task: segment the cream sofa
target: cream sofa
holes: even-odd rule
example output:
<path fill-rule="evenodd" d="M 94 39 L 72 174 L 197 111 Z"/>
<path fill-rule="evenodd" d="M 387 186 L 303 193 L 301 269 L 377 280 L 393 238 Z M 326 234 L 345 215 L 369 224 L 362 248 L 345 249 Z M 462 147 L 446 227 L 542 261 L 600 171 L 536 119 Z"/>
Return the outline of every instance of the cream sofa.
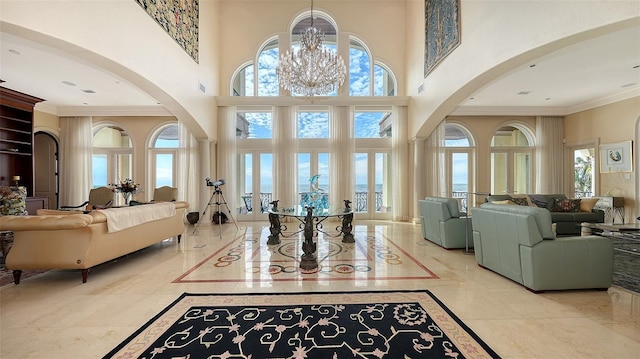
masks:
<path fill-rule="evenodd" d="M 189 206 L 188 202 L 171 202 L 113 209 L 92 211 L 88 213 L 76 212 L 41 210 L 34 216 L 0 216 L 0 230 L 14 232 L 14 242 L 6 259 L 6 267 L 13 270 L 15 284 L 19 284 L 22 270 L 53 269 L 80 269 L 82 273 L 82 283 L 86 282 L 90 268 L 146 247 L 177 235 L 178 243 L 185 228 L 184 221 L 186 211 Z M 167 216 L 160 219 L 146 220 L 142 219 L 133 226 L 115 231 L 110 231 L 105 211 L 125 211 L 119 214 L 150 211 L 139 218 L 148 218 L 150 213 L 152 218 L 161 209 L 165 210 L 167 205 L 174 206 L 175 211 L 171 210 Z"/>

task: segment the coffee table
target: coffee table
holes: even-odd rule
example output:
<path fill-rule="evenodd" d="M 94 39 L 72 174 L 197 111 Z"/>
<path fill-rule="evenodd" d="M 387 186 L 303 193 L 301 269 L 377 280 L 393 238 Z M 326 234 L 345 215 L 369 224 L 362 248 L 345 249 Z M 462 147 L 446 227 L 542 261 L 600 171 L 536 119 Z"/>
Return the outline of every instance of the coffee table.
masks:
<path fill-rule="evenodd" d="M 317 239 L 319 233 L 333 237 L 343 236 L 342 243 L 354 243 L 355 239 L 352 233 L 353 210 L 350 206 L 351 200 L 344 200 L 344 207 L 331 207 L 327 209 L 316 209 L 312 207 L 296 205 L 278 207 L 278 200 L 272 202 L 268 212 L 270 224 L 270 234 L 267 243 L 269 245 L 280 244 L 280 236 L 285 237 L 291 237 L 302 232 L 304 235 L 304 241 L 302 245 L 303 253 L 301 257 L 300 268 L 306 270 L 312 270 L 318 268 L 318 263 L 316 254 L 317 244 L 313 239 Z M 332 217 L 341 219 L 341 224 L 336 227 L 337 234 L 333 234 L 324 230 L 323 222 Z M 280 219 L 287 217 L 292 218 L 298 221 L 298 230 L 289 234 L 283 234 L 287 229 L 286 225 L 282 225 Z"/>

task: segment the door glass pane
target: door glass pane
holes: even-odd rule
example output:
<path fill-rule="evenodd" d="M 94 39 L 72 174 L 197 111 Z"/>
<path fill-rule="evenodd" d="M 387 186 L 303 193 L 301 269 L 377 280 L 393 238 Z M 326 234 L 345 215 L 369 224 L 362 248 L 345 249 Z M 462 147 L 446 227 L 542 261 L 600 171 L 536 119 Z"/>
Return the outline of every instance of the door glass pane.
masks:
<path fill-rule="evenodd" d="M 310 183 L 311 173 L 311 168 L 310 153 L 298 153 L 298 194 L 297 203 L 301 203 L 302 196 L 304 193 L 308 193 L 311 189 Z"/>
<path fill-rule="evenodd" d="M 273 162 L 271 153 L 261 153 L 260 156 L 260 176 L 259 180 L 261 212 L 263 213 L 267 211 L 269 203 L 272 202 L 273 194 Z"/>
<path fill-rule="evenodd" d="M 329 187 L 330 177 L 330 153 L 318 153 L 318 167 L 317 172 L 320 176 L 318 182 L 318 188 L 323 190 L 327 196 L 330 191 L 330 185 Z"/>
<path fill-rule="evenodd" d="M 124 180 L 128 178 L 134 180 L 132 173 L 132 154 L 116 154 L 115 159 L 116 170 L 115 177 L 114 181 L 120 181 Z"/>
<path fill-rule="evenodd" d="M 383 212 L 390 212 L 391 205 L 389 197 L 391 184 L 392 180 L 391 167 L 388 153 L 375 153 L 375 186 L 374 195 L 375 211 L 376 213 Z"/>
<path fill-rule="evenodd" d="M 92 157 L 92 178 L 93 188 L 104 187 L 108 185 L 108 163 L 106 154 L 94 154 Z"/>
<path fill-rule="evenodd" d="M 465 209 L 469 206 L 466 202 L 467 196 L 467 192 L 469 192 L 469 168 L 468 153 L 454 153 L 451 154 L 451 181 L 452 197 L 458 199 L 461 205 L 460 208 Z"/>
<path fill-rule="evenodd" d="M 586 148 L 582 149 L 574 150 L 574 194 L 575 198 L 581 198 L 592 197 L 594 196 L 593 189 L 593 178 L 594 158 L 595 148 Z"/>
<path fill-rule="evenodd" d="M 355 153 L 355 198 L 353 207 L 355 212 L 367 212 L 368 210 L 368 162 L 368 153 Z"/>
<path fill-rule="evenodd" d="M 163 186 L 168 186 L 173 187 L 173 164 L 174 156 L 171 154 L 156 154 L 155 182 L 155 188 Z"/>
<path fill-rule="evenodd" d="M 239 213 L 252 213 L 253 209 L 252 172 L 252 154 L 248 153 L 238 154 L 238 167 L 237 165 L 238 173 L 237 178 L 239 179 L 238 190 L 240 193 L 240 197 L 242 200 L 240 204 Z"/>
<path fill-rule="evenodd" d="M 491 194 L 503 194 L 508 192 L 507 165 L 507 153 L 492 153 L 491 158 Z"/>
<path fill-rule="evenodd" d="M 529 193 L 530 185 L 530 168 L 531 164 L 530 157 L 531 157 L 529 153 L 514 153 L 513 173 L 513 177 L 514 181 L 512 189 L 512 193 L 523 194 Z"/>

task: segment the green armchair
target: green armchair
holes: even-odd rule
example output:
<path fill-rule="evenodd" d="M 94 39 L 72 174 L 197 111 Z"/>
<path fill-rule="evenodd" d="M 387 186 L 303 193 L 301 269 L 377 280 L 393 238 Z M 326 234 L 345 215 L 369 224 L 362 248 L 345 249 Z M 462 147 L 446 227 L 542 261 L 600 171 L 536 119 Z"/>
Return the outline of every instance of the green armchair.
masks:
<path fill-rule="evenodd" d="M 447 249 L 457 249 L 469 247 L 473 247 L 470 218 L 466 217 L 466 213 L 459 211 L 459 205 L 457 200 L 453 198 L 437 197 L 427 197 L 423 200 L 418 200 L 419 204 L 423 236 L 426 239 Z"/>

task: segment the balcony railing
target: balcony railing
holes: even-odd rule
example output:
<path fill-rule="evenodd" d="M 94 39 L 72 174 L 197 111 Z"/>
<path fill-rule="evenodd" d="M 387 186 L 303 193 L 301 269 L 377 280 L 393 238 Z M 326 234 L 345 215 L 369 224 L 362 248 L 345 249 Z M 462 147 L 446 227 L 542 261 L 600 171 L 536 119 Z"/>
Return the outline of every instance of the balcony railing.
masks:
<path fill-rule="evenodd" d="M 356 192 L 352 206 L 355 212 L 367 212 L 368 208 L 368 192 Z M 253 211 L 254 207 L 252 201 L 253 196 L 252 193 L 246 193 L 245 195 L 241 196 L 243 200 L 244 206 L 239 209 L 239 213 L 249 213 Z M 272 202 L 272 193 L 260 193 L 260 212 L 263 213 L 267 211 L 270 202 Z M 381 212 L 383 205 L 383 192 L 375 191 L 375 212 Z M 302 202 L 302 198 L 305 193 L 299 193 L 298 199 L 298 203 Z M 328 193 L 323 194 L 328 197 Z"/>

